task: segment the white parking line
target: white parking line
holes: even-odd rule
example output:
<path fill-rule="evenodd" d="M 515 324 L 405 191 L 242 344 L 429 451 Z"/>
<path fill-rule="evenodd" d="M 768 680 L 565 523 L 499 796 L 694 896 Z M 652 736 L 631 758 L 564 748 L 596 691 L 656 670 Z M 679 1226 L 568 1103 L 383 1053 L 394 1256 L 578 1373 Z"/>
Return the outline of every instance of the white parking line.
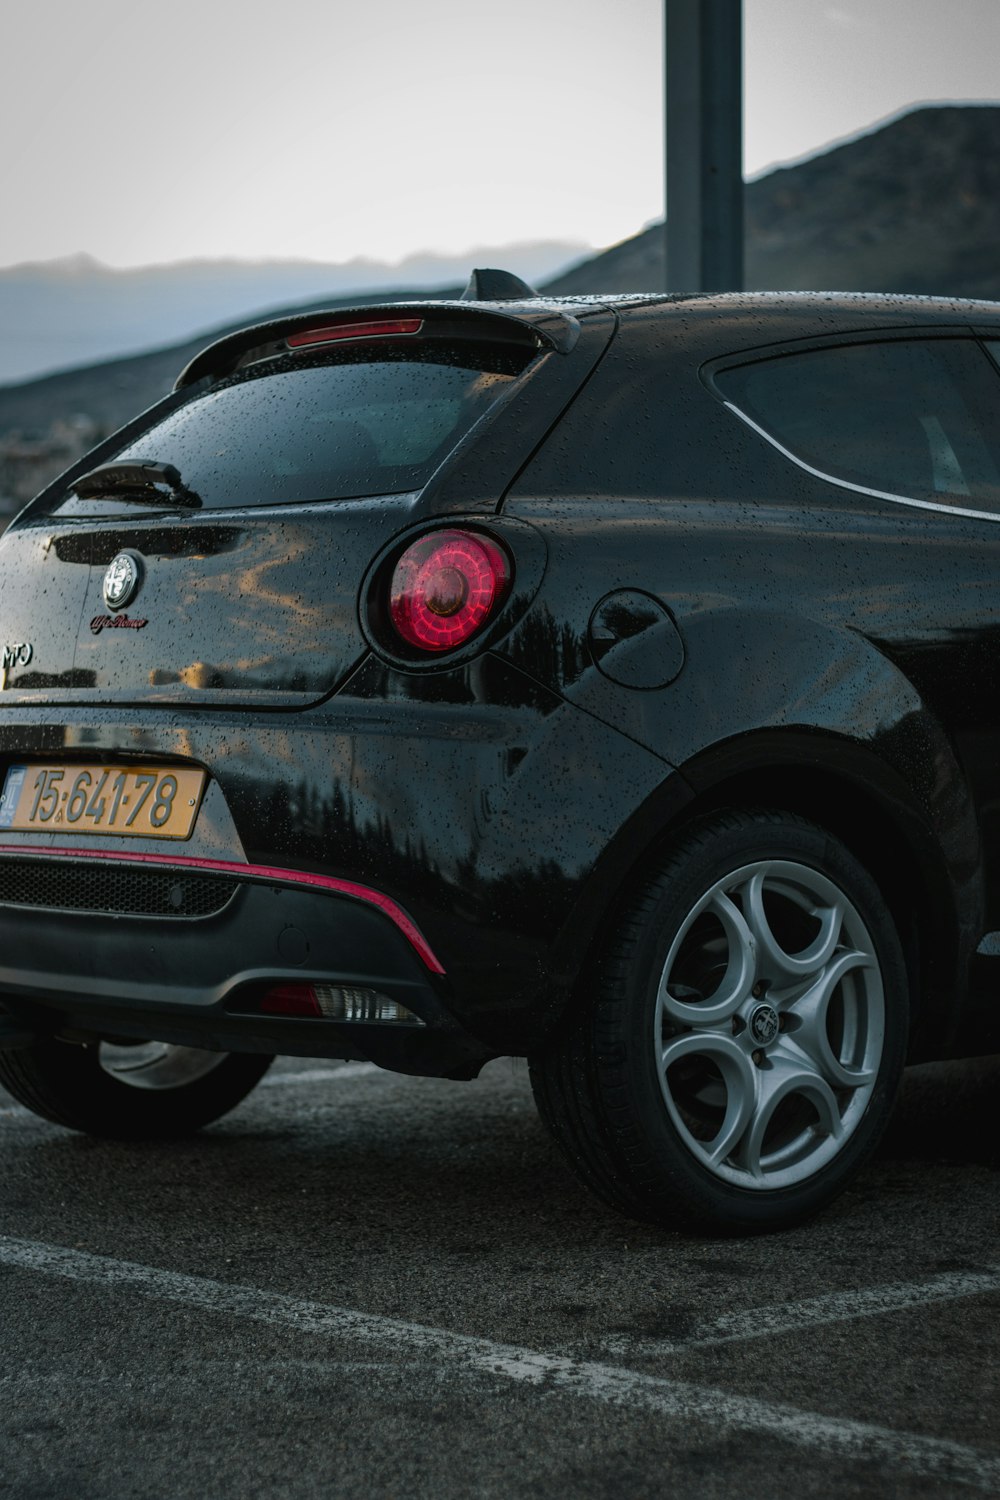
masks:
<path fill-rule="evenodd" d="M 374 1064 L 366 1062 L 348 1062 L 335 1069 L 310 1069 L 294 1072 L 281 1072 L 265 1075 L 258 1086 L 278 1086 L 319 1082 L 330 1083 L 349 1081 L 386 1072 Z"/>
<path fill-rule="evenodd" d="M 196 1307 L 210 1313 L 242 1317 L 308 1334 L 369 1344 L 388 1352 L 446 1362 L 458 1370 L 513 1380 L 556 1393 L 603 1402 L 620 1408 L 641 1408 L 667 1418 L 768 1435 L 802 1448 L 899 1468 L 909 1477 L 934 1478 L 995 1494 L 1000 1490 L 1000 1460 L 956 1442 L 901 1432 L 847 1418 L 837 1418 L 690 1383 L 664 1379 L 605 1364 L 583 1362 L 399 1320 L 94 1255 L 0 1235 L 0 1264 Z"/>
<path fill-rule="evenodd" d="M 942 1273 L 917 1283 L 890 1283 L 875 1287 L 829 1294 L 773 1307 L 743 1309 L 694 1328 L 687 1336 L 676 1340 L 643 1340 L 617 1335 L 601 1340 L 600 1347 L 616 1357 L 662 1356 L 689 1350 L 769 1337 L 928 1305 L 933 1303 L 1000 1291 L 1000 1268 L 988 1267 L 979 1272 L 974 1270 Z"/>

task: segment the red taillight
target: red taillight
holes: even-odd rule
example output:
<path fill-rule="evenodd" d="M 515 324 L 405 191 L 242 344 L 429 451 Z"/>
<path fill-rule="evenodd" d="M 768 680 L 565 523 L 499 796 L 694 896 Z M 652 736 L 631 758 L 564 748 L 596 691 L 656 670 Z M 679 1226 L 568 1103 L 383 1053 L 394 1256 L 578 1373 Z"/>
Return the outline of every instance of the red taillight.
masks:
<path fill-rule="evenodd" d="M 418 318 L 343 323 L 312 328 L 288 335 L 286 341 L 289 348 L 298 348 L 340 340 L 399 335 L 410 335 L 418 333 L 422 326 L 422 320 Z"/>
<path fill-rule="evenodd" d="M 456 530 L 442 530 L 427 535 L 407 548 L 396 564 L 390 585 L 390 619 L 397 633 L 409 645 L 427 651 L 438 652 L 452 649 L 465 642 L 485 623 L 507 592 L 510 580 L 510 566 L 506 554 L 496 542 L 481 533 Z"/>
<path fill-rule="evenodd" d="M 323 1013 L 313 987 L 305 984 L 286 984 L 272 987 L 265 995 L 260 1004 L 260 1011 L 269 1014 L 308 1017 L 321 1017 Z"/>

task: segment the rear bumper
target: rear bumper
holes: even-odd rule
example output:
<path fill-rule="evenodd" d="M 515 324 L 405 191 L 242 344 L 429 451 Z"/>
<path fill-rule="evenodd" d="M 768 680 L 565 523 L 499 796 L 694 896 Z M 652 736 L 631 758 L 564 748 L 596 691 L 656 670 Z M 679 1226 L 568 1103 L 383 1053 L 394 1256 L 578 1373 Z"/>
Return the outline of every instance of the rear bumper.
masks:
<path fill-rule="evenodd" d="M 136 1027 L 155 1021 L 163 1038 L 168 1010 L 221 1037 L 226 995 L 252 967 L 282 980 L 290 964 L 275 961 L 272 908 L 316 939 L 308 966 L 352 975 L 372 963 L 370 979 L 411 981 L 449 1015 L 455 1034 L 474 1039 L 480 1057 L 532 1053 L 559 1019 L 617 888 L 670 807 L 683 805 L 691 794 L 663 760 L 488 654 L 465 669 L 424 681 L 368 663 L 345 690 L 320 708 L 294 714 L 165 713 L 108 705 L 97 720 L 79 707 L 0 706 L 0 779 L 9 763 L 67 761 L 176 764 L 206 768 L 210 778 L 191 839 L 166 847 L 161 839 L 100 838 L 112 865 L 138 853 L 191 856 L 203 873 L 288 892 L 290 876 L 319 871 L 309 907 L 292 917 L 289 896 L 257 897 L 241 926 L 234 920 L 249 904 L 195 921 L 119 921 L 105 902 L 83 917 L 51 909 L 30 919 L 19 893 L 0 890 L 0 1004 L 19 995 L 67 1013 L 129 1006 Z M 71 847 L 72 863 L 91 866 L 90 842 L 54 828 L 51 833 L 0 832 L 4 860 Z M 359 954 L 355 919 L 333 920 L 334 909 L 357 910 L 346 889 L 355 882 L 392 900 L 370 911 L 385 939 Z M 279 1050 L 345 1057 L 324 1043 L 319 1023 L 288 1021 Z M 406 910 L 445 973 L 427 965 L 388 911 L 392 901 Z M 316 1034 L 312 1045 L 292 1046 L 284 1037 L 295 1026 Z M 385 974 L 386 954 L 399 952 L 399 965 Z M 240 1047 L 251 1045 L 249 1028 L 241 1022 Z M 427 1030 L 446 1027 L 427 1013 Z M 655 827 L 645 814 L 656 797 Z M 225 1046 L 235 1049 L 229 1018 Z"/>
<path fill-rule="evenodd" d="M 471 1073 L 494 1054 L 464 1031 L 448 1008 L 448 976 L 422 933 L 403 908 L 377 891 L 321 875 L 224 861 L 101 850 L 32 850 L 24 846 L 0 849 L 0 877 L 7 899 L 0 907 L 0 1002 L 21 1030 L 78 1034 L 111 1034 L 228 1050 L 365 1058 L 400 1071 L 437 1074 Z M 400 1002 L 419 1022 L 360 1022 L 262 1015 L 261 998 L 273 986 L 310 984 L 364 988 Z M 100 900 L 106 905 L 111 882 L 121 912 L 68 908 L 90 898 L 86 886 L 102 881 Z"/>

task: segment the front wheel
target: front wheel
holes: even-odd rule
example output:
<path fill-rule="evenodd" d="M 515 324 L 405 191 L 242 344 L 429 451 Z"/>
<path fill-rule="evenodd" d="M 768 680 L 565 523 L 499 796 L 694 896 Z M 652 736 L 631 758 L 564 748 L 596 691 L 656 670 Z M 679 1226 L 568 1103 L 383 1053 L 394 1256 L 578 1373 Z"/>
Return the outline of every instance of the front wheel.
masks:
<path fill-rule="evenodd" d="M 576 1170 L 605 1200 L 636 1217 L 670 1225 L 744 1233 L 785 1227 L 820 1209 L 842 1189 L 874 1149 L 888 1118 L 902 1069 L 908 1025 L 907 976 L 897 934 L 874 881 L 849 851 L 823 830 L 789 813 L 733 812 L 709 818 L 680 839 L 628 902 L 605 949 L 589 997 L 543 1054 L 532 1060 L 532 1081 L 540 1111 Z"/>
<path fill-rule="evenodd" d="M 232 1110 L 253 1088 L 270 1066 L 272 1056 L 222 1053 L 155 1042 L 126 1044 L 103 1041 L 84 1046 L 45 1038 L 24 1049 L 0 1053 L 0 1083 L 25 1107 L 53 1122 L 89 1134 L 122 1140 L 177 1137 L 189 1134 Z"/>

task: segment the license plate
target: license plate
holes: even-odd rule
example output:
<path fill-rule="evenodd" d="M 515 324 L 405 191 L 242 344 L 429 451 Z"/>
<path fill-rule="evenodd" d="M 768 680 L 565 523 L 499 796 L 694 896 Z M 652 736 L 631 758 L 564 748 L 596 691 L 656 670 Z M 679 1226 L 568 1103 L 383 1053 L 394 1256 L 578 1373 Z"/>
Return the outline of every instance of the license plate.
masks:
<path fill-rule="evenodd" d="M 142 766 L 128 767 L 76 763 L 18 765 L 9 767 L 0 799 L 0 829 L 58 832 L 71 835 L 111 833 L 128 836 L 185 839 L 191 834 L 208 774 L 200 769 Z"/>

